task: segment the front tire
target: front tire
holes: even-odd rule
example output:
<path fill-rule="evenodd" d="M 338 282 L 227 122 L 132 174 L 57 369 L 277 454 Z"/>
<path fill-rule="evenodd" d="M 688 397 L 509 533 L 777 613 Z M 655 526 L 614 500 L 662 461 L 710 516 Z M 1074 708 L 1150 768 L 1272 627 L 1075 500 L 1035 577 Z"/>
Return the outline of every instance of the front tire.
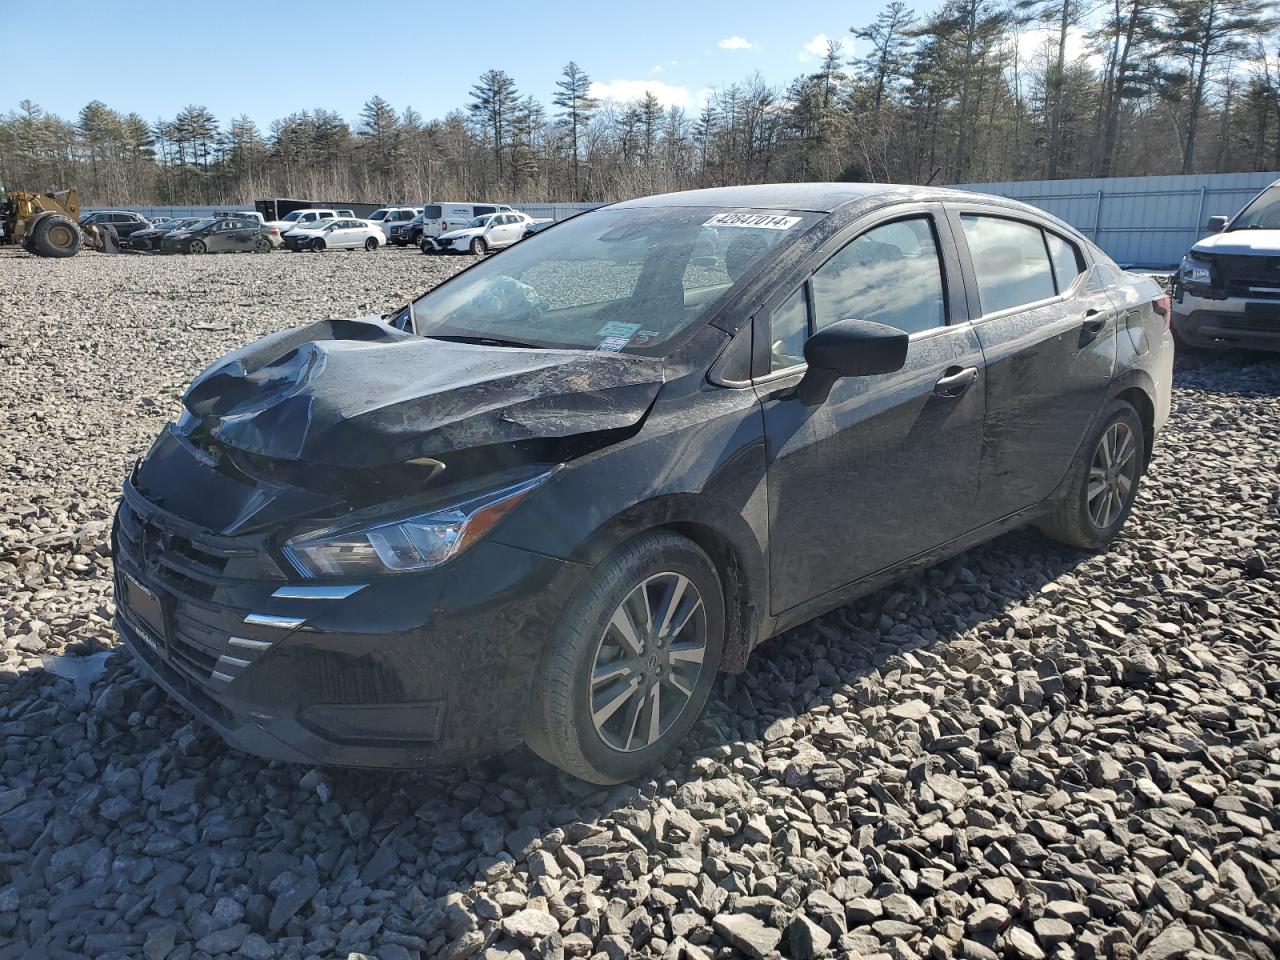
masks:
<path fill-rule="evenodd" d="M 30 248 L 39 256 L 53 258 L 64 258 L 76 255 L 83 245 L 83 234 L 74 220 L 59 214 L 49 214 L 38 220 L 32 234 Z"/>
<path fill-rule="evenodd" d="M 1145 431 L 1137 411 L 1127 402 L 1116 400 L 1108 407 L 1097 428 L 1078 452 L 1068 474 L 1065 490 L 1052 516 L 1040 522 L 1039 527 L 1050 538 L 1072 546 L 1088 549 L 1100 549 L 1119 533 L 1130 514 L 1140 479 L 1145 467 Z"/>
<path fill-rule="evenodd" d="M 725 638 L 724 600 L 717 570 L 704 551 L 688 539 L 669 531 L 652 531 L 627 542 L 605 560 L 570 602 L 546 650 L 535 685 L 534 706 L 527 741 L 533 752 L 577 778 L 599 784 L 616 784 L 647 772 L 683 739 L 703 711 L 720 664 Z"/>
<path fill-rule="evenodd" d="M 326 244 L 324 240 L 318 237 L 311 240 L 310 249 L 314 252 L 320 253 L 326 251 Z"/>
<path fill-rule="evenodd" d="M 470 245 L 470 250 L 473 255 L 480 256 L 484 256 L 488 250 L 488 244 L 481 238 L 478 237 L 473 239 Z"/>

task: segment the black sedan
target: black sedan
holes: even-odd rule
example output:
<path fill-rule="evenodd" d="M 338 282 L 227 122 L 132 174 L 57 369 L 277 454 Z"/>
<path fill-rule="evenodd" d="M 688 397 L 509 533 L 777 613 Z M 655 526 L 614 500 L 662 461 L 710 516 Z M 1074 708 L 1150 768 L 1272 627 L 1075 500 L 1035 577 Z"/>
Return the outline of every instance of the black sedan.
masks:
<path fill-rule="evenodd" d="M 712 189 L 628 201 L 576 217 L 474 265 L 390 316 L 314 323 L 268 336 L 214 363 L 185 393 L 182 419 L 166 428 L 128 478 L 114 529 L 118 628 L 147 673 L 233 745 L 264 756 L 309 763 L 402 767 L 463 760 L 525 742 L 545 758 L 589 782 L 620 782 L 650 769 L 696 722 L 718 671 L 740 671 L 759 642 L 915 570 L 1025 523 L 1078 548 L 1099 549 L 1122 529 L 1169 407 L 1172 354 L 1168 300 L 1154 282 L 1126 273 L 1072 227 L 1018 202 L 933 188 L 813 184 Z"/>
<path fill-rule="evenodd" d="M 192 217 L 168 220 L 162 223 L 154 224 L 149 228 L 135 232 L 129 238 L 128 245 L 130 249 L 145 251 L 160 251 L 163 237 L 170 233 L 184 229 L 200 222 L 206 218 Z"/>

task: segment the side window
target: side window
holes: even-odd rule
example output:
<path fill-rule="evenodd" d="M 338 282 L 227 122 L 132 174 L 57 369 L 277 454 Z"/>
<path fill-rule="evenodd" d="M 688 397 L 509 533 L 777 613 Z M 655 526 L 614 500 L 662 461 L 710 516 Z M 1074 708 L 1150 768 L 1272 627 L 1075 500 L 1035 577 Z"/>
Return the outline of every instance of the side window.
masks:
<path fill-rule="evenodd" d="M 940 257 L 930 217 L 914 217 L 875 227 L 854 240 L 816 271 L 812 280 L 814 315 L 816 330 L 843 319 L 856 319 L 883 323 L 911 334 L 946 325 L 946 306 Z"/>
<path fill-rule="evenodd" d="M 1037 226 L 1009 219 L 965 214 L 961 216 L 961 222 L 975 271 L 982 311 L 987 314 L 1028 304 L 1055 296 L 1054 278 L 1041 231 Z"/>
<path fill-rule="evenodd" d="M 477 206 L 473 208 L 473 216 L 480 216 L 490 214 L 495 212 L 495 208 L 492 206 Z"/>
<path fill-rule="evenodd" d="M 1084 268 L 1081 256 L 1074 244 L 1053 233 L 1045 231 L 1045 236 L 1048 246 L 1053 267 L 1058 292 L 1061 293 L 1070 288 Z"/>
<path fill-rule="evenodd" d="M 804 363 L 803 345 L 808 336 L 808 309 L 805 293 L 805 285 L 802 285 L 780 306 L 772 312 L 770 333 L 771 349 L 770 372 L 775 372 Z"/>

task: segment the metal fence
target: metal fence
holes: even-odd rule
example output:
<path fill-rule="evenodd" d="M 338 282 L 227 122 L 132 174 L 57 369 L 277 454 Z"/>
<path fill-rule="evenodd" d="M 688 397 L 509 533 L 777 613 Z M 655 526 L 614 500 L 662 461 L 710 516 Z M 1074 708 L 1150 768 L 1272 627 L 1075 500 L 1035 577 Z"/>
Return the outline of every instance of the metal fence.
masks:
<path fill-rule="evenodd" d="M 1258 191 L 1280 178 L 1280 171 L 1190 176 L 1166 176 L 959 184 L 954 187 L 1018 199 L 1048 211 L 1081 231 L 1122 265 L 1160 267 L 1176 265 L 1191 245 L 1207 234 L 1205 223 L 1209 216 L 1234 214 Z"/>

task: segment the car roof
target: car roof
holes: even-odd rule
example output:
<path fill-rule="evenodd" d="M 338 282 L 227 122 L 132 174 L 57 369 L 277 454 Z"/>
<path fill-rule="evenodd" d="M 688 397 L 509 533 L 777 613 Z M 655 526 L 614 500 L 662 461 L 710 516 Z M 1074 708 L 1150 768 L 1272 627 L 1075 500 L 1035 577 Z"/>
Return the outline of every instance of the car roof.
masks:
<path fill-rule="evenodd" d="M 611 206 L 623 208 L 634 207 L 685 206 L 776 209 L 829 213 L 849 204 L 880 199 L 896 202 L 962 200 L 1002 205 L 1033 211 L 1043 216 L 1044 211 L 991 195 L 938 187 L 884 183 L 849 183 L 815 182 L 811 183 L 783 183 L 718 187 L 669 193 L 623 201 Z"/>

